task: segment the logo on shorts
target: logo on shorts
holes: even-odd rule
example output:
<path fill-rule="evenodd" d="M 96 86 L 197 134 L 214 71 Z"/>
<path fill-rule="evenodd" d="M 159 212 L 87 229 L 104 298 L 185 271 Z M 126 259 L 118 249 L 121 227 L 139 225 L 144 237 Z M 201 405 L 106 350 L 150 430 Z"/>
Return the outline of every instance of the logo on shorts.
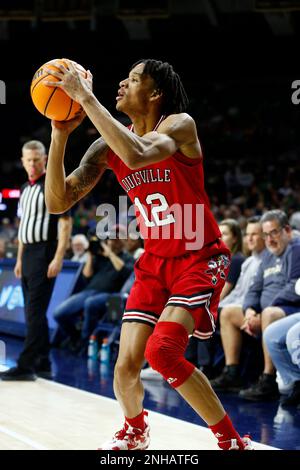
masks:
<path fill-rule="evenodd" d="M 205 273 L 211 275 L 211 281 L 214 286 L 218 283 L 218 278 L 220 278 L 224 280 L 226 279 L 226 275 L 224 271 L 224 270 L 228 268 L 230 263 L 229 258 L 225 255 L 221 255 L 216 258 L 217 259 L 212 259 L 207 263 L 209 269 L 206 270 Z"/>

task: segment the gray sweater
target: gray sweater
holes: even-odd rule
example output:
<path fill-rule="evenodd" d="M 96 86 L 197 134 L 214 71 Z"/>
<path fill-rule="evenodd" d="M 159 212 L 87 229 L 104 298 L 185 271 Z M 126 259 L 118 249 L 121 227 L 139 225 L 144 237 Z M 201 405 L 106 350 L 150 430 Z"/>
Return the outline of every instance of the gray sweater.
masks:
<path fill-rule="evenodd" d="M 247 258 L 243 263 L 241 267 L 241 272 L 235 287 L 224 299 L 220 302 L 219 307 L 223 308 L 224 306 L 231 305 L 238 305 L 242 307 L 245 297 L 252 283 L 254 278 L 257 271 L 265 250 L 258 254 L 254 254 Z"/>
<path fill-rule="evenodd" d="M 300 239 L 296 238 L 291 240 L 284 252 L 279 256 L 274 255 L 267 250 L 265 250 L 261 263 L 255 276 L 253 282 L 246 295 L 243 306 L 244 311 L 248 308 L 252 308 L 259 313 L 265 308 L 269 306 L 300 306 L 300 297 L 295 292 L 295 284 L 300 275 Z"/>

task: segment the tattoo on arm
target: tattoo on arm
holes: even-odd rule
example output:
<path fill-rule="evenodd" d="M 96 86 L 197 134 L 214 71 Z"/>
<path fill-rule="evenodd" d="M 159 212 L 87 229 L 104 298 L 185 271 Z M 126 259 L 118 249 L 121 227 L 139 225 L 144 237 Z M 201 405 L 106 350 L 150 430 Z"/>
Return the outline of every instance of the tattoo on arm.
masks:
<path fill-rule="evenodd" d="M 76 202 L 95 186 L 106 168 L 106 151 L 109 149 L 101 137 L 91 145 L 82 159 L 79 167 L 72 172 L 68 184 L 70 192 L 70 198 L 72 202 Z"/>
<path fill-rule="evenodd" d="M 86 165 L 74 170 L 73 175 L 77 177 L 78 182 L 73 186 L 71 188 L 72 192 L 71 195 L 71 199 L 76 202 L 85 192 L 90 186 L 97 182 L 101 175 L 101 171 L 100 171 L 99 167 L 92 165 Z"/>

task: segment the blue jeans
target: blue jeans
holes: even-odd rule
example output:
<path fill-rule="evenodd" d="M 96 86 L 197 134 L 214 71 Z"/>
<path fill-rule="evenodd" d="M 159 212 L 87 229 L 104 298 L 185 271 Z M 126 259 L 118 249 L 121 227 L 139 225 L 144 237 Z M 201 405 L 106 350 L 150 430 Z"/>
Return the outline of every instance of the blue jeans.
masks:
<path fill-rule="evenodd" d="M 264 340 L 273 363 L 280 374 L 282 379 L 285 384 L 293 383 L 300 380 L 300 313 L 294 313 L 269 325 L 265 330 L 263 336 Z"/>
<path fill-rule="evenodd" d="M 106 302 L 111 294 L 107 293 L 100 293 L 95 290 L 91 289 L 89 290 L 84 290 L 79 293 L 73 295 L 68 299 L 60 304 L 53 313 L 54 318 L 65 334 L 72 337 L 76 333 L 75 325 L 80 316 L 81 311 L 83 311 L 83 323 L 81 335 L 83 340 L 87 340 L 92 332 L 95 328 L 99 319 L 102 317 L 106 310 Z"/>
<path fill-rule="evenodd" d="M 106 303 L 111 294 L 107 293 L 99 293 L 91 296 L 85 300 L 84 307 L 84 314 L 82 330 L 81 334 L 82 340 L 86 342 L 93 331 L 96 327 L 99 320 L 106 312 Z"/>
<path fill-rule="evenodd" d="M 69 336 L 73 336 L 75 331 L 75 325 L 80 316 L 81 311 L 84 310 L 85 302 L 92 296 L 99 293 L 95 290 L 84 290 L 78 293 L 73 295 L 63 302 L 54 310 L 53 315 L 54 318 L 65 334 Z"/>

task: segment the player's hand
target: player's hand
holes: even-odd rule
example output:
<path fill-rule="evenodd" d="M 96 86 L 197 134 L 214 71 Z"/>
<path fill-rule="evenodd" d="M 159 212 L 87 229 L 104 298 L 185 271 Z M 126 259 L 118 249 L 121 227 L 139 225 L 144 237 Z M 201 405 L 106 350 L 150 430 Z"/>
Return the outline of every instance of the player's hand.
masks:
<path fill-rule="evenodd" d="M 45 72 L 57 78 L 58 81 L 45 80 L 44 83 L 48 86 L 61 88 L 70 98 L 77 102 L 81 104 L 85 98 L 91 95 L 92 89 L 92 75 L 90 71 L 87 71 L 87 78 L 82 77 L 82 73 L 76 66 L 76 62 L 66 59 L 62 59 L 66 64 L 68 68 L 67 68 L 62 64 L 55 64 L 55 66 L 59 71 L 52 70 L 45 67 Z"/>
<path fill-rule="evenodd" d="M 63 260 L 59 260 L 55 258 L 50 262 L 50 263 L 48 266 L 47 277 L 49 278 L 53 278 L 57 276 L 61 270 L 63 265 Z"/>
<path fill-rule="evenodd" d="M 73 119 L 66 121 L 59 121 L 51 120 L 52 129 L 54 132 L 58 132 L 63 133 L 67 135 L 71 134 L 82 122 L 86 116 L 86 113 L 81 109 L 78 113 Z"/>
<path fill-rule="evenodd" d="M 21 261 L 17 261 L 15 266 L 14 269 L 14 273 L 16 277 L 16 278 L 20 279 L 22 274 L 22 265 Z"/>

